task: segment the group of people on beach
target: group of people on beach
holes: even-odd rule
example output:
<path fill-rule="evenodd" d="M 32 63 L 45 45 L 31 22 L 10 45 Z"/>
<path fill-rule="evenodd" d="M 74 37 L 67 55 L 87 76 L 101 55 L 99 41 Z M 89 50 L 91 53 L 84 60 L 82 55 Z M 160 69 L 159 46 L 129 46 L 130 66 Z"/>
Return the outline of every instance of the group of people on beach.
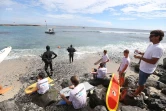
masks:
<path fill-rule="evenodd" d="M 133 97 L 138 95 L 139 94 L 143 91 L 145 86 L 144 85 L 149 76 L 154 72 L 157 66 L 157 64 L 159 60 L 162 56 L 164 52 L 164 49 L 160 42 L 161 42 L 164 36 L 164 32 L 161 30 L 154 30 L 150 32 L 150 34 L 149 39 L 151 43 L 147 48 L 145 52 L 141 52 L 137 50 L 134 51 L 138 54 L 133 56 L 135 59 L 139 59 L 141 60 L 139 70 L 139 76 L 138 87 L 135 91 L 135 92 L 129 94 L 129 96 Z M 81 82 L 80 84 L 77 76 L 72 76 L 70 79 L 73 86 L 71 86 L 69 87 L 73 89 L 70 93 L 70 94 L 69 98 L 67 98 L 62 94 L 60 94 L 60 95 L 63 100 L 63 103 L 62 101 L 58 104 L 66 104 L 70 105 L 72 104 L 75 109 L 78 109 L 83 108 L 86 104 L 86 98 L 87 96 L 85 87 Z M 96 86 L 97 85 L 101 84 L 106 87 L 108 87 L 110 81 L 111 80 L 107 79 L 107 69 L 106 65 L 110 60 L 107 54 L 107 51 L 105 50 L 102 52 L 104 53 L 100 61 L 100 65 L 99 65 L 98 69 L 93 69 L 95 70 L 90 73 L 93 74 L 94 79 L 91 81 L 89 83 Z M 129 54 L 129 50 L 127 49 L 126 48 L 123 52 L 124 56 L 121 61 L 121 63 L 118 69 L 117 70 L 119 74 L 119 83 L 120 87 L 122 87 L 124 83 L 125 79 L 125 75 L 128 67 L 129 67 L 130 61 Z M 47 68 L 49 64 L 52 72 L 52 59 L 54 58 L 58 56 L 53 52 L 51 51 L 49 46 L 46 47 L 47 51 L 43 54 L 42 58 L 45 63 L 45 70 L 48 75 Z M 46 87 L 49 87 L 48 82 L 49 81 L 46 82 L 42 79 L 45 79 L 39 73 L 39 77 L 38 86 L 39 84 L 38 90 L 40 90 L 40 88 L 45 89 L 46 89 Z M 72 50 L 72 44 L 71 47 L 67 49 L 69 53 L 70 61 L 71 63 L 71 58 L 73 63 L 73 56 L 75 51 L 77 51 L 73 48 Z M 42 91 L 37 91 L 41 94 L 45 94 Z M 52 58 L 52 55 L 54 55 L 54 57 Z M 50 59 L 45 59 L 48 57 Z M 43 83 L 39 82 L 42 81 L 43 81 Z M 49 75 L 47 76 L 52 76 L 50 75 Z M 47 88 L 48 91 L 49 88 Z"/>

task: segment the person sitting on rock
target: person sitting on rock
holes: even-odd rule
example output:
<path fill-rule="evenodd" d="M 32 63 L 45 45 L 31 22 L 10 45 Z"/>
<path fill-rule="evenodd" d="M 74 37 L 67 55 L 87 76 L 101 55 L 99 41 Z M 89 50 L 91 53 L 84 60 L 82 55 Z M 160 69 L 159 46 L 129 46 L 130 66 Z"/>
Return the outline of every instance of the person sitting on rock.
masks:
<path fill-rule="evenodd" d="M 45 93 L 49 90 L 49 86 L 48 79 L 43 77 L 45 77 L 45 76 L 43 72 L 40 72 L 38 75 L 37 89 L 37 91 L 39 94 L 43 94 Z"/>
<path fill-rule="evenodd" d="M 85 87 L 83 83 L 80 83 L 79 85 L 79 81 L 77 77 L 76 76 L 72 76 L 70 79 L 72 84 L 73 84 L 73 87 L 69 87 L 73 89 L 73 90 L 70 91 L 69 99 L 68 99 L 63 95 L 65 94 L 60 94 L 60 95 L 63 100 L 64 101 L 61 101 L 57 104 L 60 105 L 61 105 L 61 103 L 70 105 L 72 104 L 74 108 L 74 109 L 78 109 L 82 108 L 86 106 L 86 98 L 87 96 Z"/>
<path fill-rule="evenodd" d="M 105 68 L 103 63 L 100 63 L 100 65 L 98 69 L 96 69 L 98 70 L 90 73 L 94 75 L 93 76 L 94 79 L 89 81 L 90 84 L 96 86 L 101 84 L 107 87 L 109 85 L 109 81 L 108 83 L 106 75 L 107 73 L 107 68 Z"/>

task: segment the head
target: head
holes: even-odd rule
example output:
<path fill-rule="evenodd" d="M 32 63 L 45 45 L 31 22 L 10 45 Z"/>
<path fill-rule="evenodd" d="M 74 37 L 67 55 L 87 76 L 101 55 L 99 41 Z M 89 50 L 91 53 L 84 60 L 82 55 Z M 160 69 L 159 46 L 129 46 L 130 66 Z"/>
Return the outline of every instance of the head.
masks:
<path fill-rule="evenodd" d="M 72 45 L 69 46 L 72 47 Z"/>
<path fill-rule="evenodd" d="M 107 50 L 104 50 L 103 53 L 106 54 L 107 54 Z"/>
<path fill-rule="evenodd" d="M 47 52 L 48 51 L 50 50 L 50 46 L 47 45 L 46 48 Z"/>
<path fill-rule="evenodd" d="M 104 66 L 104 64 L 102 63 L 100 63 L 100 67 L 103 68 Z"/>
<path fill-rule="evenodd" d="M 125 50 L 124 51 L 124 56 L 127 57 L 128 57 L 129 53 L 129 50 L 127 49 Z"/>
<path fill-rule="evenodd" d="M 77 76 L 72 76 L 70 79 L 73 85 L 76 86 L 79 84 L 79 80 L 78 80 Z"/>
<path fill-rule="evenodd" d="M 154 30 L 150 32 L 150 37 L 149 35 L 150 42 L 154 43 L 158 43 L 162 40 L 164 36 L 164 32 L 161 30 Z"/>
<path fill-rule="evenodd" d="M 41 71 L 38 75 L 38 79 L 42 79 L 45 78 L 45 74 L 42 72 Z"/>

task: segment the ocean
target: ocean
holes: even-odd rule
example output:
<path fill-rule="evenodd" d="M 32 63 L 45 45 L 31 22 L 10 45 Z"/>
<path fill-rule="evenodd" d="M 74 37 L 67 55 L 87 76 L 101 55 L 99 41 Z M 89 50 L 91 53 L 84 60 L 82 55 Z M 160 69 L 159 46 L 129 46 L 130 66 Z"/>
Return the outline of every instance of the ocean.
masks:
<path fill-rule="evenodd" d="M 46 34 L 45 31 L 47 29 L 46 26 L 4 26 L 0 26 L 0 50 L 7 46 L 11 46 L 12 50 L 8 57 L 5 59 L 13 59 L 23 57 L 36 57 L 42 54 L 45 50 L 46 45 L 49 45 L 54 52 L 57 53 L 58 57 L 63 59 L 66 58 L 68 59 L 68 52 L 65 50 L 72 44 L 73 46 L 77 51 L 75 55 L 77 59 L 82 58 L 88 55 L 89 54 L 95 54 L 97 53 L 102 54 L 103 50 L 107 50 L 109 56 L 119 57 L 123 56 L 122 52 L 126 49 L 130 49 L 130 56 L 133 57 L 134 51 L 136 49 L 144 52 L 149 44 L 149 36 L 150 30 L 143 30 L 121 29 L 109 28 L 87 27 L 80 27 L 72 26 L 74 27 L 64 26 L 47 26 L 49 28 L 54 28 L 55 34 Z M 164 39 L 161 43 L 163 44 L 165 50 L 166 48 L 166 40 L 164 37 Z"/>

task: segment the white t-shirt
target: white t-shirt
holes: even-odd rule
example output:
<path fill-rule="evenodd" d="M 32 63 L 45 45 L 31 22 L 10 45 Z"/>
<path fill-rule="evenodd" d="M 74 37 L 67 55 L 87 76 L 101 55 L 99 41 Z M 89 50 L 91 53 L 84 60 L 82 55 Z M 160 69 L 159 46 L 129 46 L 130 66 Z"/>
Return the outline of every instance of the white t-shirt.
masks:
<path fill-rule="evenodd" d="M 107 62 L 105 61 L 109 60 L 109 58 L 107 54 L 105 55 L 103 55 L 102 58 L 102 62 Z"/>
<path fill-rule="evenodd" d="M 70 93 L 69 100 L 70 101 L 71 101 L 73 105 L 73 106 L 75 109 L 79 109 L 85 107 L 86 105 L 86 98 L 87 96 L 85 87 L 83 83 L 78 84 Z"/>
<path fill-rule="evenodd" d="M 130 62 L 130 58 L 129 57 L 127 58 L 123 57 L 121 63 L 119 70 L 120 71 L 122 71 L 126 64 L 127 65 L 129 66 Z M 127 69 L 126 67 L 126 70 L 123 72 L 125 73 Z"/>
<path fill-rule="evenodd" d="M 97 78 L 105 78 L 107 73 L 107 68 L 103 67 L 104 68 L 99 68 L 97 71 Z"/>
<path fill-rule="evenodd" d="M 38 91 L 37 91 L 39 94 L 43 94 L 49 90 L 49 85 L 48 80 L 49 79 L 45 78 L 41 80 L 38 80 L 37 85 Z"/>
<path fill-rule="evenodd" d="M 157 44 L 150 44 L 147 48 L 143 56 L 144 58 L 148 59 L 157 58 L 161 58 L 163 54 L 164 50 L 161 44 L 159 43 Z M 140 70 L 146 73 L 151 74 L 154 72 L 157 66 L 157 64 L 159 60 L 158 60 L 156 64 L 151 64 L 146 62 L 142 60 L 141 61 L 140 66 Z"/>

